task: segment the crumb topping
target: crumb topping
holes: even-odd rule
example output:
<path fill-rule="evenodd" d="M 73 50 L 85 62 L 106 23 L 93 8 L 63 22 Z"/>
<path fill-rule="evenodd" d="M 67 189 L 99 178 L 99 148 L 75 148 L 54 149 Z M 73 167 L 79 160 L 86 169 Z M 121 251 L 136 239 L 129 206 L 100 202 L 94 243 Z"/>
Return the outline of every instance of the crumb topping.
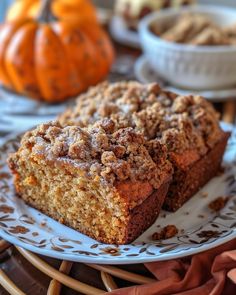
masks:
<path fill-rule="evenodd" d="M 85 94 L 79 96 L 76 106 L 68 110 L 63 114 L 59 118 L 60 123 L 65 126 L 70 125 L 76 125 L 82 127 L 87 126 L 103 118 L 110 118 L 114 123 L 114 129 L 132 127 L 136 131 L 142 133 L 148 141 L 157 139 L 163 144 L 167 146 L 169 151 L 180 153 L 186 150 L 195 149 L 202 155 L 206 153 L 208 149 L 213 147 L 219 139 L 222 132 L 219 126 L 218 115 L 210 103 L 201 97 L 192 95 L 184 96 L 162 90 L 157 84 L 151 84 L 143 85 L 137 82 L 132 81 L 130 82 L 120 82 L 112 84 L 105 82 L 97 86 L 92 88 Z"/>
<path fill-rule="evenodd" d="M 146 141 L 142 133 L 136 131 L 131 127 L 118 129 L 114 121 L 110 119 L 106 118 L 86 127 L 72 126 L 62 127 L 58 121 L 40 125 L 34 130 L 26 133 L 22 140 L 21 151 L 33 156 L 43 154 L 48 160 L 53 161 L 59 158 L 65 161 L 71 161 L 81 169 L 87 173 L 87 175 L 94 179 L 98 177 L 107 184 L 113 185 L 115 181 L 123 181 L 127 180 L 136 181 L 148 181 L 154 188 L 158 188 L 166 177 L 171 173 L 172 168 L 167 159 L 167 153 L 166 149 L 161 143 L 156 140 L 149 142 Z"/>

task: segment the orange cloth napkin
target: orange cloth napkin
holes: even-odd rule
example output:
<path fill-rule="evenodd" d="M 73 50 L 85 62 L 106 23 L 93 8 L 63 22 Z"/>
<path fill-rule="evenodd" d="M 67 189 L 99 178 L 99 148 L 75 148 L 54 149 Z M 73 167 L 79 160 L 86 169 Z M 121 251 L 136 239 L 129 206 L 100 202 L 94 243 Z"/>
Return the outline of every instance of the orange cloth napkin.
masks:
<path fill-rule="evenodd" d="M 182 294 L 185 295 L 232 295 L 236 294 L 236 239 L 215 248 L 195 255 L 191 257 L 167 261 L 148 263 L 145 265 L 158 281 L 154 283 L 126 288 L 114 291 L 109 294 L 114 295 L 168 295 Z"/>

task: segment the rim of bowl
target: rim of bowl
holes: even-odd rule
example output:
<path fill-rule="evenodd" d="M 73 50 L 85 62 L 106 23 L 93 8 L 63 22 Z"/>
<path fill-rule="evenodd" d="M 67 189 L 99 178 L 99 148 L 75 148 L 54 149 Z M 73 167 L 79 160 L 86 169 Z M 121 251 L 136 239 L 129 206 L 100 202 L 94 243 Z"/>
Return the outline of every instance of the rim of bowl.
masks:
<path fill-rule="evenodd" d="M 167 41 L 154 34 L 150 29 L 150 25 L 156 21 L 160 19 L 164 19 L 167 17 L 175 17 L 185 12 L 193 12 L 206 13 L 208 12 L 212 14 L 217 13 L 227 17 L 226 13 L 227 14 L 235 14 L 235 24 L 236 22 L 236 8 L 233 8 L 220 5 L 195 5 L 191 7 L 185 7 L 180 10 L 175 8 L 170 8 L 160 11 L 152 13 L 143 18 L 140 22 L 138 26 L 138 32 L 140 36 L 145 34 L 147 37 L 157 44 L 161 44 L 167 47 L 174 49 L 178 49 L 183 51 L 200 52 L 215 53 L 224 52 L 236 52 L 236 45 L 211 45 L 213 46 L 207 45 L 194 45 L 188 44 L 178 43 Z M 142 42 L 142 37 L 141 40 L 141 45 L 143 45 Z"/>

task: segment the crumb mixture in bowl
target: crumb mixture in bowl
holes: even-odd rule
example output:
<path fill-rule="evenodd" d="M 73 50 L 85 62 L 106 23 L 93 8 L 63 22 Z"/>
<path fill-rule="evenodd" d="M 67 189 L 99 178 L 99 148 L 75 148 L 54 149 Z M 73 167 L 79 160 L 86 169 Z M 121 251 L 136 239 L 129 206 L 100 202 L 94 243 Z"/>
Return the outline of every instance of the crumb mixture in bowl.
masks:
<path fill-rule="evenodd" d="M 236 45 L 236 35 L 235 31 L 236 23 L 232 25 L 224 27 L 217 24 L 210 18 L 199 13 L 183 13 L 175 20 L 169 23 L 162 26 L 153 23 L 150 28 L 153 33 L 166 41 L 186 44 L 202 46 L 208 46 L 231 45 Z"/>

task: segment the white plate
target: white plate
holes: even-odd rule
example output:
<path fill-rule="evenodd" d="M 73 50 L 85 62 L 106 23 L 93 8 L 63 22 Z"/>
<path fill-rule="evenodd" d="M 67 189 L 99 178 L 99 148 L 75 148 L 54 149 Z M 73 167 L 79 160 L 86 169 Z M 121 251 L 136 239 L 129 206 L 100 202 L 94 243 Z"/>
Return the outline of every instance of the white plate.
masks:
<path fill-rule="evenodd" d="M 161 78 L 160 78 L 156 72 L 155 73 L 149 64 L 149 63 L 147 59 L 143 54 L 136 62 L 134 68 L 136 79 L 143 83 L 147 83 L 156 82 L 161 85 L 161 86 L 167 90 L 172 91 L 176 93 L 184 95 L 193 94 L 199 95 L 213 102 L 218 102 L 225 101 L 231 98 L 231 99 L 236 97 L 236 84 L 234 88 L 217 90 L 211 90 L 197 91 L 186 89 L 179 88 L 172 86 L 165 81 Z"/>
<path fill-rule="evenodd" d="M 225 154 L 224 161 L 225 172 L 220 176 L 214 178 L 197 194 L 180 209 L 175 213 L 162 212 L 154 224 L 132 244 L 119 246 L 102 244 L 59 223 L 27 205 L 15 195 L 12 183 L 12 179 L 6 164 L 6 159 L 8 154 L 16 149 L 19 143 L 19 137 L 14 138 L 1 147 L 0 154 L 0 234 L 5 240 L 36 253 L 60 259 L 90 263 L 113 264 L 118 264 L 139 263 L 172 259 L 198 253 L 220 245 L 236 237 L 236 129 L 234 131 Z M 170 224 L 175 224 L 180 231 L 178 235 L 168 240 L 154 241 L 150 238 L 152 234 L 164 226 Z M 208 204 L 219 196 L 229 196 L 230 199 L 224 208 L 216 214 L 209 210 Z"/>

